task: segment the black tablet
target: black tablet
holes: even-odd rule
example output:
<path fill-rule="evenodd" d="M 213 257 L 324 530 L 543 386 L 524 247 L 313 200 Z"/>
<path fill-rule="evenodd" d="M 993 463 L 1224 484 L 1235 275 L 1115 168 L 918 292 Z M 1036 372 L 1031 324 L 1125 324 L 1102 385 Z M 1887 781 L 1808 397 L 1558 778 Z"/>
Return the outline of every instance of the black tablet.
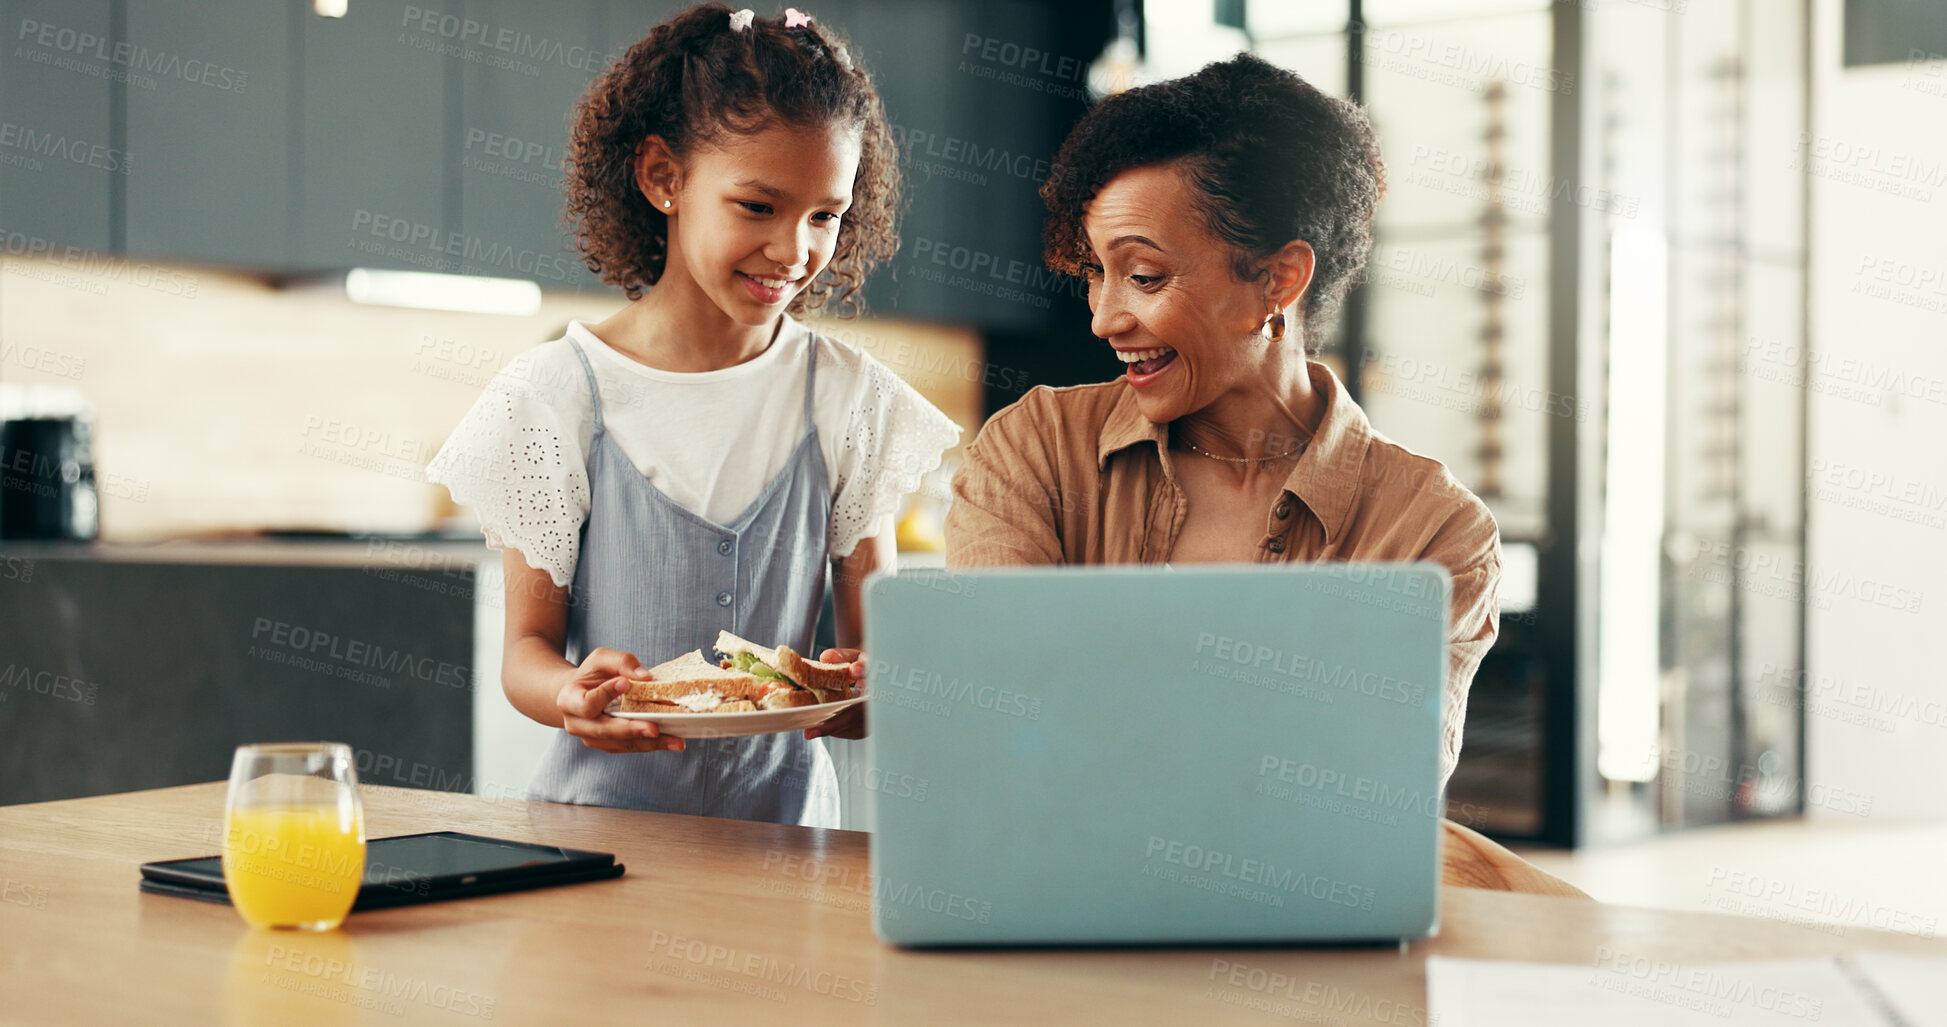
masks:
<path fill-rule="evenodd" d="M 367 910 L 618 877 L 626 870 L 612 855 L 452 832 L 433 832 L 368 840 L 363 881 L 352 911 Z M 213 856 L 142 864 L 140 890 L 228 904 L 220 857 Z"/>

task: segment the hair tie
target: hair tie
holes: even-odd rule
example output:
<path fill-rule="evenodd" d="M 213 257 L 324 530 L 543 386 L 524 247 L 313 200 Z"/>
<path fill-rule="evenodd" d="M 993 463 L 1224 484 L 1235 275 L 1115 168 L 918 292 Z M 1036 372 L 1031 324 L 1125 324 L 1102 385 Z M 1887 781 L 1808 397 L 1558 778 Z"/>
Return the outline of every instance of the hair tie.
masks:
<path fill-rule="evenodd" d="M 729 27 L 734 32 L 740 32 L 749 27 L 754 17 L 754 12 L 747 8 L 729 14 Z"/>
<path fill-rule="evenodd" d="M 785 12 L 785 28 L 807 27 L 811 21 L 810 17 L 795 8 L 787 8 Z"/>

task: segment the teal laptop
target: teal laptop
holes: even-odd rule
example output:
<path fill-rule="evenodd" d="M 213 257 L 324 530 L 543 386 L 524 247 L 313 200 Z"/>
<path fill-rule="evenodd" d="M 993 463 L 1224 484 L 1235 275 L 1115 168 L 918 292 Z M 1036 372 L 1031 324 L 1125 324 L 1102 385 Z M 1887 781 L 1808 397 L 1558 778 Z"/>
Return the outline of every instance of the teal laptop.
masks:
<path fill-rule="evenodd" d="M 1441 806 L 1438 774 L 1449 577 L 1437 564 L 1324 564 L 1186 568 L 1120 567 L 901 573 L 872 580 L 866 594 L 871 790 L 876 826 L 871 848 L 875 932 L 903 946 L 1326 942 L 1424 937 L 1436 929 Z"/>

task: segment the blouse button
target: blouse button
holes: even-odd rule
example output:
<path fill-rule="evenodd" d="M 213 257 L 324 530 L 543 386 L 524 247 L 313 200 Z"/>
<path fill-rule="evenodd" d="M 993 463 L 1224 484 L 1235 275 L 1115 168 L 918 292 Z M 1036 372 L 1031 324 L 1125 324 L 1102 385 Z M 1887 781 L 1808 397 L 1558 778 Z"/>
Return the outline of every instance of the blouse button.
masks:
<path fill-rule="evenodd" d="M 1272 553 L 1282 553 L 1286 550 L 1285 541 L 1282 536 L 1273 536 L 1267 540 L 1266 546 Z"/>
<path fill-rule="evenodd" d="M 729 555 L 732 551 L 733 545 L 731 541 L 726 539 L 721 541 L 717 547 L 720 554 Z"/>
<path fill-rule="evenodd" d="M 719 593 L 716 598 L 718 605 L 728 607 L 731 603 L 733 598 L 730 592 L 725 591 Z"/>
<path fill-rule="evenodd" d="M 1290 501 L 1287 499 L 1279 502 L 1274 508 L 1273 513 L 1279 519 L 1284 519 L 1288 518 L 1291 512 Z"/>

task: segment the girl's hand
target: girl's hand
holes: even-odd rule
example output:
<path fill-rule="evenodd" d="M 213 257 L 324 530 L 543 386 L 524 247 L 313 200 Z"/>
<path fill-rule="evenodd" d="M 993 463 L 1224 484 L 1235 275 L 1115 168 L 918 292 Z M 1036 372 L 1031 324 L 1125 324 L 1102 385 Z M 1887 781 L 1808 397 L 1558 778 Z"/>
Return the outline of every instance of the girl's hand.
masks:
<path fill-rule="evenodd" d="M 804 731 L 807 740 L 825 736 L 847 739 L 863 739 L 867 733 L 864 703 L 842 711 L 829 721 Z M 818 657 L 821 662 L 849 662 L 853 680 L 864 679 L 866 665 L 864 655 L 860 649 L 827 649 Z"/>
<path fill-rule="evenodd" d="M 681 751 L 686 746 L 682 738 L 663 737 L 657 726 L 648 722 L 606 716 L 603 711 L 613 699 L 627 692 L 630 678 L 643 679 L 649 674 L 633 654 L 598 647 L 590 653 L 557 692 L 556 704 L 562 716 L 563 728 L 592 748 L 611 753 L 646 752 L 660 750 Z"/>

